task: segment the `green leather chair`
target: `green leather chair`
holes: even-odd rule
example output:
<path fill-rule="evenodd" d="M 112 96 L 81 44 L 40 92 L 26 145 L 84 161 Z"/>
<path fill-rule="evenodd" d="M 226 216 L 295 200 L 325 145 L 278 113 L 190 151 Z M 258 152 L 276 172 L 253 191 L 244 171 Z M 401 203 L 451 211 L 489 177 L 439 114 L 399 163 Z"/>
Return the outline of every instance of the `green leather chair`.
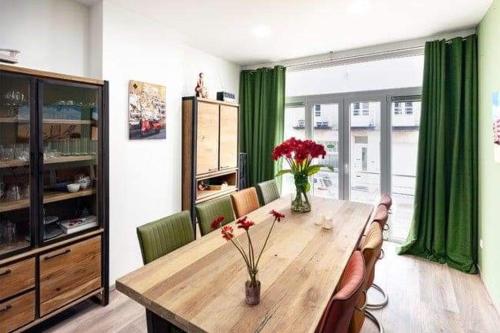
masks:
<path fill-rule="evenodd" d="M 267 181 L 257 184 L 257 188 L 259 196 L 259 199 L 261 203 L 261 206 L 269 203 L 280 198 L 280 195 L 276 181 L 274 179 Z"/>
<path fill-rule="evenodd" d="M 194 234 L 189 211 L 184 211 L 141 226 L 137 228 L 137 233 L 142 254 L 144 264 L 150 263 L 158 258 L 167 254 L 189 243 L 194 240 Z"/>
<path fill-rule="evenodd" d="M 224 216 L 223 225 L 231 222 L 235 220 L 235 216 L 232 205 L 230 196 L 225 197 L 212 200 L 196 205 L 195 209 L 198 219 L 201 234 L 205 235 L 212 231 L 211 223 L 216 217 L 220 216 Z"/>

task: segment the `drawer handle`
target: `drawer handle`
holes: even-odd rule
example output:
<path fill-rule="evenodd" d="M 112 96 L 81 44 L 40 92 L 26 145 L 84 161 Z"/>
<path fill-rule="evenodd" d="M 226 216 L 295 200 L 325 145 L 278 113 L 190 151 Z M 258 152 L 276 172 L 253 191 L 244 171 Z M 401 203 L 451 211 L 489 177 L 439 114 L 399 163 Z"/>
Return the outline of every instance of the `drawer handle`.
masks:
<path fill-rule="evenodd" d="M 54 255 L 46 256 L 45 255 L 44 260 L 49 260 L 59 256 L 67 254 L 71 252 L 71 249 L 67 249 L 59 253 L 54 254 Z"/>
<path fill-rule="evenodd" d="M 0 277 L 3 276 L 7 275 L 11 273 L 11 270 L 10 269 L 6 269 L 6 270 L 0 273 Z"/>
<path fill-rule="evenodd" d="M 216 171 L 219 169 L 217 168 L 209 168 L 209 171 Z"/>
<path fill-rule="evenodd" d="M 232 167 L 230 166 L 221 166 L 221 169 L 226 169 Z"/>
<path fill-rule="evenodd" d="M 9 304 L 6 305 L 6 306 L 0 309 L 0 312 L 4 312 L 7 311 L 13 307 Z"/>

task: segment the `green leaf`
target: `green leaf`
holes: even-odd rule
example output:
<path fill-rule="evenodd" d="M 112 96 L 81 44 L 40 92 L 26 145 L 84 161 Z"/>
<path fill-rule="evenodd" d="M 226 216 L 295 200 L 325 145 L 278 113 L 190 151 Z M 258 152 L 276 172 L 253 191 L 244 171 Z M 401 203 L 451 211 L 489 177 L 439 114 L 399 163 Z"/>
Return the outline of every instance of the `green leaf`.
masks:
<path fill-rule="evenodd" d="M 283 169 L 279 171 L 275 176 L 276 177 L 281 176 L 288 173 L 292 173 L 292 170 L 288 169 Z"/>
<path fill-rule="evenodd" d="M 309 192 L 311 188 L 311 186 L 309 182 L 307 184 L 306 182 L 305 188 L 305 192 Z"/>
<path fill-rule="evenodd" d="M 320 171 L 320 170 L 322 166 L 318 165 L 314 165 L 310 166 L 307 170 L 307 175 L 310 176 L 314 175 L 315 174 Z"/>

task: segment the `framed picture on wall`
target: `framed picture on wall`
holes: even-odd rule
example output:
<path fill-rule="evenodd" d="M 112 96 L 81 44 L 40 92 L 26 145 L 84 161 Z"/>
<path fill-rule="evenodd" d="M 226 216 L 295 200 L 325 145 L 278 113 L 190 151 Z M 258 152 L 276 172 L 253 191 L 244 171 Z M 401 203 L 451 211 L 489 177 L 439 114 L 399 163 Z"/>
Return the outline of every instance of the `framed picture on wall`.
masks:
<path fill-rule="evenodd" d="M 494 152 L 494 158 L 497 163 L 500 163 L 500 91 L 498 91 L 493 93 L 492 102 L 493 109 L 492 110 L 492 122 L 493 132 Z"/>
<path fill-rule="evenodd" d="M 160 85 L 136 81 L 130 80 L 129 85 L 129 139 L 133 140 L 148 139 L 166 139 L 166 87 Z"/>

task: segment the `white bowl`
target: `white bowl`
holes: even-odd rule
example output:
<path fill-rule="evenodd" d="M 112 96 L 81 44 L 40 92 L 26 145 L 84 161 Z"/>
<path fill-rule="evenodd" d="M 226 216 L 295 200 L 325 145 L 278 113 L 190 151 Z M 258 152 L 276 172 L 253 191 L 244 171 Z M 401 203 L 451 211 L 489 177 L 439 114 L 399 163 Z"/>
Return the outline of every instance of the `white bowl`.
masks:
<path fill-rule="evenodd" d="M 75 183 L 71 184 L 68 184 L 67 186 L 67 190 L 72 193 L 77 192 L 80 190 L 80 185 L 81 187 L 80 183 Z"/>

